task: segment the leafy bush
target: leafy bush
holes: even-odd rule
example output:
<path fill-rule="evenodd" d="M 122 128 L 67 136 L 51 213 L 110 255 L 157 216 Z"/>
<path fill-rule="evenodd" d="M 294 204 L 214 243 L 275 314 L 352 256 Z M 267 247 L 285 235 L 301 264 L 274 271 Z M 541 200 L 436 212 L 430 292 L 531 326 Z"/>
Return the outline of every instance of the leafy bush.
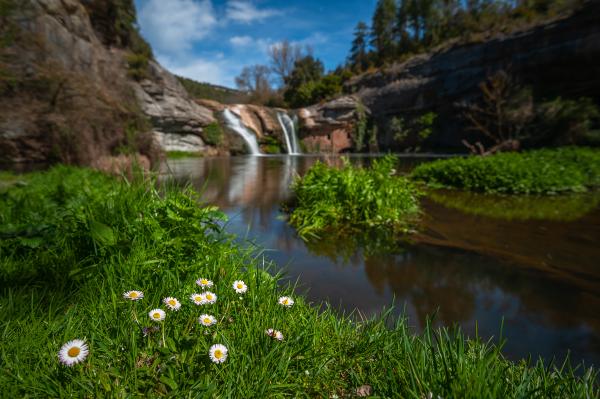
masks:
<path fill-rule="evenodd" d="M 321 397 L 344 396 L 366 385 L 379 397 L 439 397 L 500 398 L 523 397 L 598 397 L 594 370 L 578 370 L 580 377 L 567 365 L 562 368 L 525 362 L 513 363 L 503 358 L 500 347 L 465 338 L 459 331 L 426 327 L 423 333 L 415 336 L 402 318 L 390 329 L 386 317 L 355 323 L 328 310 L 310 306 L 299 296 L 292 308 L 284 308 L 278 304 L 278 296 L 291 293 L 290 288 L 281 289 L 255 253 L 238 248 L 220 229 L 221 215 L 215 208 L 199 206 L 193 191 L 165 188 L 159 192 L 149 181 L 122 182 L 89 170 L 59 167 L 23 177 L 24 183 L 0 192 L 0 328 L 2 335 L 0 383 L 4 397 Z M 85 339 L 91 350 L 84 363 L 68 368 L 58 363 L 57 353 L 62 344 L 74 338 Z M 217 303 L 198 307 L 189 300 L 190 293 L 202 291 L 194 282 L 201 276 L 213 280 Z M 146 312 L 162 305 L 162 298 L 175 295 L 183 304 L 177 312 L 168 312 L 158 331 Z M 209 362 L 208 348 L 217 342 L 228 347 L 230 355 L 222 365 Z M 144 299 L 132 303 L 122 298 L 123 292 L 134 289 L 144 291 Z M 202 327 L 197 316 L 205 312 L 217 317 L 216 326 Z M 232 281 L 242 279 L 249 288 L 244 295 L 233 292 Z M 265 334 L 267 328 L 281 329 L 284 337 L 280 343 Z"/>
<path fill-rule="evenodd" d="M 394 168 L 397 163 L 397 157 L 388 156 L 374 161 L 370 169 L 366 169 L 353 167 L 346 158 L 342 169 L 331 167 L 319 162 L 312 166 L 304 177 L 297 179 L 293 185 L 297 204 L 290 216 L 290 223 L 296 227 L 300 236 L 304 238 L 315 237 L 326 231 L 333 231 L 337 232 L 378 227 L 386 227 L 393 231 L 407 232 L 419 211 L 418 197 L 420 193 L 405 177 L 395 176 Z"/>
<path fill-rule="evenodd" d="M 440 160 L 419 165 L 412 171 L 412 178 L 439 187 L 451 187 L 477 191 L 516 194 L 551 194 L 563 192 L 579 192 L 600 185 L 600 150 L 586 148 L 566 147 L 565 148 L 536 150 L 522 153 L 501 153 L 486 157 L 477 156 Z"/>
<path fill-rule="evenodd" d="M 203 128 L 203 133 L 202 137 L 206 143 L 215 146 L 217 146 L 221 144 L 223 137 L 223 131 L 221 127 L 218 122 L 214 122 L 209 124 Z"/>
<path fill-rule="evenodd" d="M 128 66 L 128 75 L 135 80 L 140 81 L 147 77 L 147 70 L 149 59 L 146 55 L 140 54 L 130 53 L 126 58 Z"/>

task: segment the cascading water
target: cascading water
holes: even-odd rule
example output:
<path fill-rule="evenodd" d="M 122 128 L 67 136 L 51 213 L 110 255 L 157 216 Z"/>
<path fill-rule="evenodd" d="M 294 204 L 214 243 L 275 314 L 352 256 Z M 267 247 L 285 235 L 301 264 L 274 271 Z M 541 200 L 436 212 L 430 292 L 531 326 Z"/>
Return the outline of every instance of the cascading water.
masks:
<path fill-rule="evenodd" d="M 284 133 L 284 136 L 288 152 L 288 154 L 292 155 L 296 155 L 301 154 L 301 152 L 296 134 L 295 123 L 289 115 L 283 112 L 277 112 L 277 117 L 280 124 Z"/>
<path fill-rule="evenodd" d="M 240 135 L 244 140 L 249 150 L 251 155 L 262 155 L 259 148 L 256 137 L 242 122 L 241 118 L 228 109 L 225 109 L 223 113 L 224 118 L 227 125 L 230 128 Z"/>

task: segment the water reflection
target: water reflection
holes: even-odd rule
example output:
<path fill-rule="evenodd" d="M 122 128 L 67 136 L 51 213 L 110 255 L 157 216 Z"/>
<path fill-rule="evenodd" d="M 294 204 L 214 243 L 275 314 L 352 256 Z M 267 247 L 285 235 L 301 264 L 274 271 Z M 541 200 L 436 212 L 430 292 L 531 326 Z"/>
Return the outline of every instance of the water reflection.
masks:
<path fill-rule="evenodd" d="M 573 361 L 600 364 L 600 270 L 596 265 L 600 255 L 600 214 L 594 194 L 578 198 L 581 203 L 592 204 L 586 211 L 568 218 L 532 220 L 498 218 L 493 215 L 466 213 L 456 202 L 477 209 L 477 198 L 455 192 L 446 197 L 439 191 L 435 200 L 423 198 L 424 215 L 420 233 L 394 254 L 376 256 L 374 251 L 366 251 L 351 241 L 328 237 L 318 242 L 305 244 L 287 224 L 280 213 L 280 204 L 291 197 L 290 185 L 294 177 L 305 172 L 318 158 L 314 157 L 234 157 L 179 160 L 170 162 L 168 174 L 181 181 L 187 181 L 203 192 L 205 201 L 220 206 L 231 218 L 228 230 L 270 249 L 268 255 L 279 265 L 286 268 L 290 279 L 297 279 L 310 300 L 317 302 L 326 300 L 343 311 L 359 310 L 368 315 L 377 313 L 394 301 L 400 310 L 404 307 L 415 330 L 422 328 L 427 316 L 437 312 L 437 323 L 447 325 L 458 323 L 469 334 L 479 333 L 484 338 L 497 337 L 504 318 L 504 336 L 509 339 L 504 351 L 513 358 L 526 357 L 529 353 L 549 359 L 555 356 L 561 359 L 571 349 Z M 406 171 L 424 159 L 403 157 L 399 168 Z M 351 162 L 367 165 L 371 159 L 364 157 L 353 157 Z M 332 164 L 340 163 L 340 158 L 333 157 L 323 160 Z M 491 208 L 496 203 L 483 203 L 478 209 Z M 560 207 L 560 201 L 545 208 Z"/>

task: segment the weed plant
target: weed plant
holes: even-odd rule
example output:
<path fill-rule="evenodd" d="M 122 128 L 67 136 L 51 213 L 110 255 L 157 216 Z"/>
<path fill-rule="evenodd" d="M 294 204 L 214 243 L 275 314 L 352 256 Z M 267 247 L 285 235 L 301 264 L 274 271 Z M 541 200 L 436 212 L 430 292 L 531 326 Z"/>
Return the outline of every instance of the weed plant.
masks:
<path fill-rule="evenodd" d="M 283 307 L 277 302 L 281 294 L 293 295 L 292 287 L 279 287 L 260 254 L 239 248 L 222 230 L 223 215 L 213 207 L 201 206 L 192 191 L 168 188 L 158 191 L 151 180 L 120 181 L 90 170 L 56 167 L 47 172 L 26 175 L 20 183 L 0 190 L 0 378 L 1 396 L 6 397 L 278 397 L 346 397 L 369 391 L 379 397 L 436 398 L 597 397 L 596 375 L 593 369 L 574 371 L 567 365 L 560 366 L 504 360 L 499 347 L 464 337 L 456 330 L 426 328 L 421 335 L 413 335 L 402 318 L 390 330 L 387 315 L 361 323 L 309 305 L 299 296 L 292 307 Z M 76 338 L 85 340 L 91 353 L 81 363 L 68 367 L 59 363 L 57 354 L 62 344 Z M 202 291 L 194 282 L 201 277 L 212 279 L 215 285 L 209 289 L 219 297 L 215 304 L 198 306 L 189 301 L 189 294 Z M 222 363 L 212 363 L 207 352 L 212 344 L 226 345 L 229 357 Z M 178 311 L 169 311 L 161 301 L 167 296 L 177 297 L 183 305 Z M 160 307 L 166 311 L 166 319 L 159 323 L 149 320 L 148 310 Z M 207 328 L 196 321 L 202 312 L 214 315 L 218 323 Z M 143 290 L 144 298 L 136 302 L 123 299 L 124 291 Z M 244 280 L 249 289 L 241 295 L 231 288 L 233 280 Z M 283 332 L 282 342 L 264 333 L 270 327 Z"/>
<path fill-rule="evenodd" d="M 474 156 L 441 160 L 419 165 L 413 171 L 411 177 L 416 180 L 423 181 L 433 187 L 445 187 L 492 193 L 523 194 L 553 194 L 567 192 L 581 192 L 600 185 L 600 151 L 596 149 L 571 147 L 536 150 L 520 153 L 501 153 L 490 156 Z"/>
<path fill-rule="evenodd" d="M 325 232 L 333 232 L 340 234 L 384 227 L 393 232 L 405 232 L 409 230 L 419 211 L 419 192 L 409 180 L 395 174 L 396 157 L 389 156 L 373 161 L 371 168 L 361 168 L 353 167 L 346 158 L 341 168 L 330 167 L 320 162 L 313 165 L 305 175 L 294 182 L 293 187 L 296 197 L 295 206 L 290 216 L 290 223 L 297 228 L 299 235 L 305 239 L 318 237 Z"/>

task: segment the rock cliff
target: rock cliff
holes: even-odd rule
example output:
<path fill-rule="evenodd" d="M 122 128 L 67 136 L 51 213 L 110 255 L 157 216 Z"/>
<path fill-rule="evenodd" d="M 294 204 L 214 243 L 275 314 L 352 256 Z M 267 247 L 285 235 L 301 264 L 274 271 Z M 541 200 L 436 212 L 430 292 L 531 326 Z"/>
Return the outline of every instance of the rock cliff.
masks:
<path fill-rule="evenodd" d="M 494 72 L 502 69 L 507 70 L 523 85 L 530 85 L 538 98 L 551 98 L 556 96 L 573 97 L 585 96 L 600 99 L 600 11 L 600 1 L 590 1 L 572 15 L 537 27 L 507 35 L 499 35 L 487 41 L 462 45 L 448 45 L 430 53 L 417 56 L 379 71 L 356 77 L 347 83 L 346 89 L 354 93 L 371 112 L 376 124 L 379 128 L 378 142 L 383 149 L 403 150 L 395 141 L 389 125 L 393 117 L 412 118 L 431 111 L 438 115 L 434 128 L 434 133 L 425 141 L 424 146 L 433 149 L 465 150 L 460 141 L 467 135 L 465 122 L 460 116 L 456 106 L 457 102 L 476 99 L 480 94 L 479 84 Z"/>
<path fill-rule="evenodd" d="M 2 0 L 0 20 L 0 121 L 0 161 L 8 162 L 55 161 L 90 165 L 106 163 L 106 159 L 136 151 L 155 161 L 159 153 L 156 143 L 164 150 L 199 151 L 210 152 L 211 146 L 206 143 L 204 128 L 217 122 L 212 111 L 194 102 L 175 77 L 152 60 L 150 48 L 141 38 L 131 21 L 135 21 L 134 1 L 97 0 Z M 132 60 L 139 62 L 136 70 L 132 70 Z"/>

